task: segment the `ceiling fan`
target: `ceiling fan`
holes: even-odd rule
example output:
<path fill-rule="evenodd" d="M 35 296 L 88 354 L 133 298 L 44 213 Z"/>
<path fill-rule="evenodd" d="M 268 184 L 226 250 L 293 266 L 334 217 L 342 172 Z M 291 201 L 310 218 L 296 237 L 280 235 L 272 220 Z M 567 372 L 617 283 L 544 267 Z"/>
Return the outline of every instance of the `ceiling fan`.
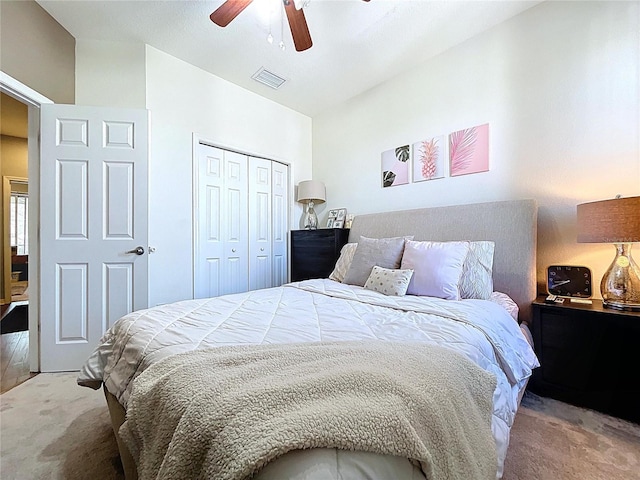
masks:
<path fill-rule="evenodd" d="M 284 5 L 285 10 L 292 35 L 296 51 L 303 51 L 308 49 L 313 45 L 302 7 L 307 3 L 300 0 L 282 0 Z M 227 0 L 211 14 L 209 19 L 221 27 L 225 27 L 250 4 L 254 0 Z M 363 0 L 368 2 L 370 0 Z"/>

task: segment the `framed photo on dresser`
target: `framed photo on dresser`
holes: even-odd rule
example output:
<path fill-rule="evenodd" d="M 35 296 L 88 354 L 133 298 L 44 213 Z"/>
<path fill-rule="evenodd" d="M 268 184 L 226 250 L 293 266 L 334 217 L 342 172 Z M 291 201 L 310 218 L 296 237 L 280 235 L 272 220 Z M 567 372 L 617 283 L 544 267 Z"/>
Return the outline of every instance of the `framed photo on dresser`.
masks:
<path fill-rule="evenodd" d="M 345 221 L 346 217 L 346 208 L 338 208 L 329 210 L 326 228 L 344 228 Z"/>

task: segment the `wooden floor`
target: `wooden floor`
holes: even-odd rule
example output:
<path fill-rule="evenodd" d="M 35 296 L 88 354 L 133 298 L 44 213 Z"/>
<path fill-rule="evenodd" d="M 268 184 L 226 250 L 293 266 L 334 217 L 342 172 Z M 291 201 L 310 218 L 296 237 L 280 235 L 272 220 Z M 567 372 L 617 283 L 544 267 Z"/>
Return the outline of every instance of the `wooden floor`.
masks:
<path fill-rule="evenodd" d="M 9 333 L 0 335 L 0 394 L 5 392 L 34 376 L 37 373 L 30 373 L 29 368 L 28 350 L 29 344 L 29 331 L 20 331 L 22 332 Z"/>

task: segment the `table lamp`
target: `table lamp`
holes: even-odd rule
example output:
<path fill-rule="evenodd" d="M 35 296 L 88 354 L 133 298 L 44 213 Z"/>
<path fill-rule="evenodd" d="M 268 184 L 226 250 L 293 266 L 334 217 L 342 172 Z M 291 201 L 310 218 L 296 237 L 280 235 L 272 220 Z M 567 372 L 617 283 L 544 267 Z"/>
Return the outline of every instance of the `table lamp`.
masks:
<path fill-rule="evenodd" d="M 308 181 L 303 181 L 298 184 L 297 201 L 300 203 L 307 203 L 307 211 L 304 215 L 304 221 L 305 229 L 309 229 L 313 230 L 317 229 L 318 221 L 317 216 L 314 209 L 315 203 L 324 203 L 326 200 L 326 191 L 324 183 L 316 180 L 306 180 Z"/>
<path fill-rule="evenodd" d="M 640 310 L 640 269 L 631 256 L 631 243 L 640 241 L 640 196 L 623 198 L 618 195 L 615 199 L 606 200 L 581 204 L 577 206 L 578 243 L 613 243 L 616 249 L 616 255 L 611 265 L 603 276 L 600 287 L 604 306 L 624 310 Z"/>

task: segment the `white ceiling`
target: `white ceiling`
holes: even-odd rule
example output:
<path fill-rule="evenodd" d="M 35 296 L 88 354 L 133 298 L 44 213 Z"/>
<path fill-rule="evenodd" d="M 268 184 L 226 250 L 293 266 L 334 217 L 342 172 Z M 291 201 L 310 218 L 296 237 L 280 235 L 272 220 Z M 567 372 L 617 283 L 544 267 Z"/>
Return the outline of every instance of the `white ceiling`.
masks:
<path fill-rule="evenodd" d="M 223 0 L 184 0 L 164 1 L 37 0 L 40 5 L 77 39 L 142 42 L 190 63 L 249 90 L 310 116 L 361 93 L 539 3 L 541 1 L 483 1 L 373 0 L 366 2 L 359 0 L 311 0 L 304 10 L 314 46 L 303 52 L 295 52 L 285 16 L 284 35 L 281 35 L 281 3 L 277 0 L 256 0 L 224 29 L 209 20 L 210 13 L 222 4 Z M 250 78 L 262 66 L 288 80 L 276 91 L 255 81 Z M 270 2 L 276 2 L 269 22 L 269 15 L 260 16 L 260 11 Z M 266 42 L 270 26 L 274 41 L 272 45 Z M 283 51 L 277 46 L 282 38 L 287 48 Z"/>

